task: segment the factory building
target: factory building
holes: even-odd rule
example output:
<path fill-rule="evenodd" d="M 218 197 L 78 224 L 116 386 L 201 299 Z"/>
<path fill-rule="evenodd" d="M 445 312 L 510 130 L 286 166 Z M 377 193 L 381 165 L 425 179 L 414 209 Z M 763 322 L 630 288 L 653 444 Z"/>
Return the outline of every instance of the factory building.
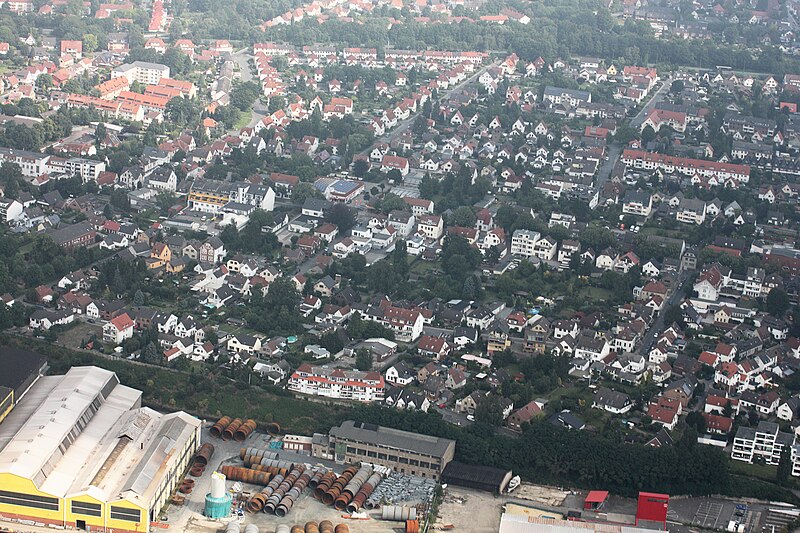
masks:
<path fill-rule="evenodd" d="M 312 453 L 315 457 L 334 460 L 338 463 L 355 464 L 366 462 L 389 467 L 398 472 L 427 478 L 438 479 L 446 466 L 454 457 L 456 442 L 452 440 L 420 434 L 360 422 L 346 421 L 338 427 L 333 427 L 328 435 L 314 434 L 312 444 Z"/>
<path fill-rule="evenodd" d="M 28 351 L 7 347 L 0 347 L 0 367 L 3 371 L 0 375 L 0 424 L 16 404 L 44 373 L 47 367 L 46 359 L 41 355 Z"/>
<path fill-rule="evenodd" d="M 201 421 L 183 412 L 162 414 L 141 405 L 142 392 L 120 384 L 115 373 L 95 367 L 72 367 L 65 376 L 40 376 L 0 424 L 0 518 L 32 524 L 118 533 L 148 532 L 180 481 L 198 445 Z"/>

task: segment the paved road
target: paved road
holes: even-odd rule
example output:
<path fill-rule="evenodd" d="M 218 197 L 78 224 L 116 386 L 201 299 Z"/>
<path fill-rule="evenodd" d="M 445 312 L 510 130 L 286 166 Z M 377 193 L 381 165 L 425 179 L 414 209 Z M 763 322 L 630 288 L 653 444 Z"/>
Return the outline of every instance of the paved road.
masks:
<path fill-rule="evenodd" d="M 612 143 L 608 145 L 608 158 L 603 161 L 598 171 L 597 178 L 597 186 L 600 188 L 610 179 L 612 172 L 623 150 L 623 146 L 618 143 Z"/>
<path fill-rule="evenodd" d="M 659 314 L 655 321 L 646 334 L 640 349 L 640 354 L 646 357 L 657 337 L 664 329 L 664 315 L 666 310 L 680 300 L 683 295 L 683 287 L 689 277 L 689 272 L 683 270 L 680 274 L 678 283 L 673 292 L 667 300 L 662 310 Z"/>
<path fill-rule="evenodd" d="M 241 75 L 240 80 L 243 82 L 253 81 L 258 82 L 254 77 L 249 62 L 251 56 L 248 49 L 242 49 L 233 54 L 232 58 L 239 67 Z M 260 121 L 270 113 L 267 108 L 259 99 L 255 103 L 251 112 L 251 118 L 246 127 L 254 127 Z"/>
<path fill-rule="evenodd" d="M 656 104 L 661 101 L 669 90 L 673 81 L 671 77 L 664 81 L 661 87 L 654 93 L 650 99 L 635 117 L 631 121 L 630 123 L 632 127 L 638 130 L 641 125 L 644 121 L 651 110 L 655 108 Z"/>
<path fill-rule="evenodd" d="M 389 143 L 411 127 L 416 119 L 421 114 L 421 110 L 409 116 L 409 118 L 401 122 L 393 129 L 382 136 L 376 138 L 375 143 L 383 142 L 388 144 Z M 497 66 L 497 61 L 484 67 L 476 71 L 473 75 L 439 95 L 440 99 L 449 97 L 459 91 L 467 85 L 477 80 L 482 73 L 492 67 Z M 364 150 L 359 155 L 367 155 L 372 149 L 372 145 Z"/>

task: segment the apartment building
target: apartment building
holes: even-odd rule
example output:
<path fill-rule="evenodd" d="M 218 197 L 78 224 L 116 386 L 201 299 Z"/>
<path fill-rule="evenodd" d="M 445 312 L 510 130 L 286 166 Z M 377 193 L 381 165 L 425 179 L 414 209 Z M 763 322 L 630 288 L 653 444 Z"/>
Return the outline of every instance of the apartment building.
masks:
<path fill-rule="evenodd" d="M 638 216 L 649 217 L 652 212 L 652 195 L 646 192 L 638 191 L 627 191 L 622 206 L 622 212 L 624 213 Z"/>
<path fill-rule="evenodd" d="M 673 156 L 639 150 L 625 149 L 621 158 L 626 167 L 650 171 L 661 170 L 667 173 L 679 172 L 688 176 L 698 175 L 704 178 L 714 178 L 720 181 L 734 180 L 739 183 L 745 183 L 749 181 L 750 165 L 744 165 L 725 163 Z"/>
<path fill-rule="evenodd" d="M 123 64 L 114 68 L 111 72 L 111 78 L 126 77 L 131 84 L 135 81 L 145 85 L 158 85 L 161 79 L 170 77 L 170 68 L 165 65 L 140 61 L 134 61 L 136 62 Z"/>
<path fill-rule="evenodd" d="M 740 427 L 735 435 L 731 451 L 731 459 L 752 463 L 757 460 L 762 461 L 769 465 L 778 465 L 784 447 L 793 447 L 795 437 L 790 433 L 780 432 L 778 423 L 761 421 L 756 428 Z M 800 459 L 793 452 L 793 475 L 800 475 Z"/>
<path fill-rule="evenodd" d="M 454 457 L 456 441 L 429 436 L 350 420 L 343 422 L 340 426 L 331 428 L 328 435 L 313 434 L 312 453 L 314 457 L 334 460 L 338 463 L 357 464 L 364 462 L 381 465 L 402 473 L 434 479 L 438 479 L 445 467 Z"/>
<path fill-rule="evenodd" d="M 511 249 L 511 254 L 514 256 L 519 256 L 528 258 L 535 256 L 536 252 L 535 247 L 541 236 L 538 232 L 520 229 L 515 231 L 512 236 Z"/>
<path fill-rule="evenodd" d="M 188 205 L 190 209 L 204 212 L 215 213 L 223 212 L 229 203 L 250 205 L 268 211 L 274 210 L 275 193 L 271 187 L 243 182 L 232 183 L 208 180 L 195 180 L 192 184 L 188 198 Z"/>
<path fill-rule="evenodd" d="M 383 401 L 386 390 L 386 386 L 383 376 L 378 372 L 362 372 L 304 364 L 297 368 L 288 380 L 287 389 L 298 393 L 338 399 L 352 400 L 366 402 Z"/>

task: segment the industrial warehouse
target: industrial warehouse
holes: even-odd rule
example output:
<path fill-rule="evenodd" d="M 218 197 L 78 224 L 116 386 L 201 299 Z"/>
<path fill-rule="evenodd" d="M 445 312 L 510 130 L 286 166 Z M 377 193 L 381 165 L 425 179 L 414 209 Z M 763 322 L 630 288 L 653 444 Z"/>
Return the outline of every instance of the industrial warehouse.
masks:
<path fill-rule="evenodd" d="M 338 463 L 358 463 L 363 461 L 370 462 L 391 468 L 398 472 L 434 479 L 438 479 L 448 462 L 454 458 L 456 441 L 352 421 L 345 421 L 338 427 L 332 428 L 328 435 L 315 434 L 312 448 L 314 456 L 334 460 Z"/>
<path fill-rule="evenodd" d="M 94 367 L 73 367 L 64 376 L 40 376 L 0 424 L 0 518 L 28 524 L 119 532 L 146 532 L 165 506 L 198 446 L 201 421 L 185 413 L 162 414 L 141 405 L 142 392 L 120 384 L 113 372 Z"/>

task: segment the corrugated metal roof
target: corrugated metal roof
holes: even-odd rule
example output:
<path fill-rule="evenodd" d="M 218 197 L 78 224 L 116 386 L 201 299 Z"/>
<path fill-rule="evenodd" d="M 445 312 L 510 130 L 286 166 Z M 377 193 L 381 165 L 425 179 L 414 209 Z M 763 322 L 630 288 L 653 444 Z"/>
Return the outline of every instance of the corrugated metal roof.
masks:
<path fill-rule="evenodd" d="M 33 480 L 41 491 L 59 497 L 87 494 L 101 501 L 114 501 L 125 498 L 147 508 L 161 479 L 159 474 L 169 469 L 177 458 L 173 452 L 177 446 L 183 447 L 200 425 L 199 420 L 182 412 L 165 415 L 141 406 L 141 392 L 119 384 L 113 373 L 95 367 L 75 367 L 64 376 L 49 376 L 40 379 L 0 426 L 0 472 L 10 472 Z M 82 428 L 66 447 L 59 448 L 65 436 L 78 427 Z M 93 410 L 92 401 L 98 406 L 92 417 L 80 418 Z"/>
<path fill-rule="evenodd" d="M 104 401 L 100 393 L 111 380 L 117 380 L 113 372 L 94 367 L 75 367 L 57 381 L 49 393 L 29 415 L 26 421 L 7 444 L 0 453 L 0 471 L 8 472 L 41 482 L 51 473 L 55 465 L 80 434 L 82 429 L 92 418 Z M 4 425 L 0 427 L 0 434 L 7 437 L 7 430 Z"/>

